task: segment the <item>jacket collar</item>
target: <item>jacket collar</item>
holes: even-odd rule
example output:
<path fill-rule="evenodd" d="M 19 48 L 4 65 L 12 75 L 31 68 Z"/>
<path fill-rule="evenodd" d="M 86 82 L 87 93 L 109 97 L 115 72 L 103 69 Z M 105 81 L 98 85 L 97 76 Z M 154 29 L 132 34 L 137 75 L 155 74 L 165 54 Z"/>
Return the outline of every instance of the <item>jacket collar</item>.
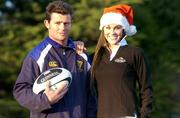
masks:
<path fill-rule="evenodd" d="M 128 45 L 126 39 L 124 37 L 118 44 L 119 46 L 123 46 Z"/>
<path fill-rule="evenodd" d="M 128 45 L 126 39 L 125 41 L 125 37 L 118 43 L 118 47 L 115 48 L 110 51 L 112 51 L 110 57 L 110 61 L 114 58 L 119 48 L 122 46 Z"/>

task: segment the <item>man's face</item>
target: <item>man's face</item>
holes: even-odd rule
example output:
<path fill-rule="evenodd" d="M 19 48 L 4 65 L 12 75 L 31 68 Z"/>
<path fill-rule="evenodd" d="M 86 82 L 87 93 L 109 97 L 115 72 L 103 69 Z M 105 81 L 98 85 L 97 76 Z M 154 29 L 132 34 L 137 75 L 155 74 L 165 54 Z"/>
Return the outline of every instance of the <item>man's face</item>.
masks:
<path fill-rule="evenodd" d="M 52 13 L 51 15 L 51 19 L 49 20 L 45 20 L 44 23 L 47 28 L 49 32 L 49 37 L 53 40 L 62 45 L 66 45 L 68 36 L 71 26 L 71 16 L 68 14 L 62 15 L 64 14 L 56 13 Z"/>

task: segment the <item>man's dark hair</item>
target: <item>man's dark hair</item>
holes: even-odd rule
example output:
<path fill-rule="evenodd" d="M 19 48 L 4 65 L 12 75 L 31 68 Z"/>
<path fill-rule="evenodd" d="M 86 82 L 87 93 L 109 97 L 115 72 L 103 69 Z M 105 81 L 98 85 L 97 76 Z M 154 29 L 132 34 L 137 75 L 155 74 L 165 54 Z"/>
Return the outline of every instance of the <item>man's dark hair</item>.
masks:
<path fill-rule="evenodd" d="M 54 1 L 50 3 L 49 4 L 46 8 L 46 15 L 45 19 L 48 20 L 52 19 L 51 18 L 51 14 L 54 13 L 59 13 L 65 15 L 66 14 L 70 14 L 71 18 L 73 18 L 73 10 L 71 6 L 67 3 L 61 0 L 58 0 Z"/>

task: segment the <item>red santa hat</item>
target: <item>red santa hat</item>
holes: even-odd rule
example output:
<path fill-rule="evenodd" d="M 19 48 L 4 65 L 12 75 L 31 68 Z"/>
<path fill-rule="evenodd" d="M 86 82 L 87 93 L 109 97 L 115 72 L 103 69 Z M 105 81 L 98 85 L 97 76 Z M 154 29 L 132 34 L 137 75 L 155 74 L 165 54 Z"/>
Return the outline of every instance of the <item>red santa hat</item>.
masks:
<path fill-rule="evenodd" d="M 117 5 L 110 7 L 104 9 L 104 12 L 100 20 L 100 25 L 99 29 L 102 30 L 102 29 L 105 25 L 112 24 L 118 24 L 122 26 L 126 34 L 126 35 L 131 36 L 135 34 L 137 32 L 136 27 L 137 26 L 133 25 L 133 9 L 129 6 L 124 4 L 120 4 L 118 5 Z"/>

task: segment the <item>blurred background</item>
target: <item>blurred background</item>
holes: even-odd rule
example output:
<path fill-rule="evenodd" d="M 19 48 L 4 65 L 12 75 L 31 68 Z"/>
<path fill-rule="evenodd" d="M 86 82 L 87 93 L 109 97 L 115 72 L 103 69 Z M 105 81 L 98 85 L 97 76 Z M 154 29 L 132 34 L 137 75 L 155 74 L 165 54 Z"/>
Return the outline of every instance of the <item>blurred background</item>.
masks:
<path fill-rule="evenodd" d="M 102 11 L 104 7 L 121 3 L 126 3 L 132 5 L 134 12 L 134 23 L 137 27 L 138 33 L 132 37 L 126 37 L 129 44 L 138 46 L 143 48 L 150 62 L 152 71 L 152 77 L 154 92 L 153 114 L 152 118 L 180 118 L 180 85 L 179 87 L 180 79 L 180 6 L 180 0 L 67 0 L 65 1 L 72 5 L 75 11 L 75 15 L 70 36 L 77 40 L 81 40 L 85 42 L 89 54 L 93 53 L 100 31 L 98 30 L 99 26 L 99 20 L 102 14 Z M 13 98 L 12 91 L 14 83 L 18 76 L 22 61 L 29 51 L 47 36 L 47 31 L 43 24 L 45 9 L 46 5 L 53 0 L 0 0 L 0 76 L 0 118 L 26 118 L 30 116 L 28 110 L 20 106 Z"/>

